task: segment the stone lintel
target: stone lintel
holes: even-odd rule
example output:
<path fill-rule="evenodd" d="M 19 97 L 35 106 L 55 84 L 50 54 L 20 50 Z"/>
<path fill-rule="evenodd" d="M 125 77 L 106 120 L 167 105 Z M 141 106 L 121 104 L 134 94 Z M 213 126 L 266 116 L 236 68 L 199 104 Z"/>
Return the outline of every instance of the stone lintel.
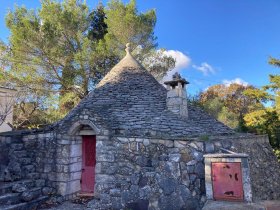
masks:
<path fill-rule="evenodd" d="M 250 156 L 248 154 L 240 153 L 232 154 L 220 153 L 216 153 L 214 154 L 207 154 L 202 156 L 205 158 L 246 158 Z"/>

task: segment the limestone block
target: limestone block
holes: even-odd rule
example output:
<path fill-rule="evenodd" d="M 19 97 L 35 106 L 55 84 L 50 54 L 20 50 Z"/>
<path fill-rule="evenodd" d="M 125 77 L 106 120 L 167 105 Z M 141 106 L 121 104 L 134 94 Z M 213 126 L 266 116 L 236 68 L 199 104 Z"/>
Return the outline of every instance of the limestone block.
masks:
<path fill-rule="evenodd" d="M 117 138 L 120 142 L 125 143 L 129 141 L 128 138 L 121 137 L 117 137 Z"/>
<path fill-rule="evenodd" d="M 181 162 L 182 160 L 185 164 L 186 163 L 192 160 L 193 158 L 190 153 L 191 152 L 186 152 L 185 154 L 185 152 L 181 154 Z"/>
<path fill-rule="evenodd" d="M 169 160 L 175 162 L 179 162 L 181 157 L 181 154 L 169 154 Z"/>
<path fill-rule="evenodd" d="M 67 194 L 70 194 L 78 192 L 82 189 L 81 188 L 80 180 L 73 180 L 75 181 L 70 181 L 68 184 L 68 189 Z"/>
<path fill-rule="evenodd" d="M 168 98 L 167 101 L 167 106 L 171 105 L 171 106 L 175 105 L 176 106 L 183 104 L 183 98 L 175 97 L 173 98 Z"/>
<path fill-rule="evenodd" d="M 174 147 L 174 141 L 170 140 L 164 140 L 164 145 L 169 148 L 170 148 Z"/>
<path fill-rule="evenodd" d="M 59 144 L 65 145 L 70 144 L 71 144 L 71 141 L 69 140 L 62 139 L 58 139 L 57 142 Z"/>
<path fill-rule="evenodd" d="M 215 152 L 215 148 L 213 143 L 211 142 L 206 142 L 205 145 L 205 152 L 207 153 L 211 153 Z"/>
<path fill-rule="evenodd" d="M 144 187 L 139 189 L 139 197 L 142 199 L 148 199 L 150 196 L 152 192 L 152 190 L 150 186 L 146 186 Z"/>
<path fill-rule="evenodd" d="M 58 194 L 62 195 L 63 196 L 67 194 L 67 182 L 57 182 L 57 186 Z"/>
<path fill-rule="evenodd" d="M 45 136 L 44 132 L 43 134 L 41 133 L 42 134 L 38 134 L 38 138 L 43 139 Z"/>
<path fill-rule="evenodd" d="M 70 174 L 68 173 L 55 173 L 57 174 L 51 173 L 53 175 L 49 176 L 49 178 L 50 180 L 55 181 L 69 181 L 70 179 Z"/>
<path fill-rule="evenodd" d="M 54 133 L 48 132 L 50 133 L 45 133 L 45 137 L 48 138 L 52 138 L 54 135 Z"/>
<path fill-rule="evenodd" d="M 65 157 L 61 156 L 58 156 L 56 160 L 57 164 L 69 164 L 70 162 L 70 158 Z"/>
<path fill-rule="evenodd" d="M 80 171 L 78 172 L 72 172 L 70 175 L 70 180 L 80 180 L 81 178 L 81 176 L 82 172 Z"/>
<path fill-rule="evenodd" d="M 148 146 L 150 144 L 150 140 L 148 139 L 144 139 L 143 142 L 144 146 Z"/>
<path fill-rule="evenodd" d="M 97 174 L 101 173 L 101 163 L 96 163 L 95 170 L 96 175 Z"/>
<path fill-rule="evenodd" d="M 174 147 L 177 148 L 185 148 L 187 144 L 187 141 L 179 141 L 175 140 L 174 143 Z"/>
<path fill-rule="evenodd" d="M 80 144 L 73 144 L 75 145 L 71 145 L 70 150 L 70 157 L 81 157 L 82 155 L 82 145 Z"/>
<path fill-rule="evenodd" d="M 104 183 L 113 182 L 115 181 L 115 177 L 112 175 L 98 174 L 96 174 L 95 179 L 96 183 Z"/>
<path fill-rule="evenodd" d="M 196 151 L 194 151 L 192 155 L 193 155 L 194 159 L 197 161 L 202 161 L 203 159 L 203 153 Z"/>
<path fill-rule="evenodd" d="M 180 115 L 186 117 L 188 116 L 188 110 L 187 106 L 180 106 Z"/>
<path fill-rule="evenodd" d="M 159 185 L 160 187 L 163 191 L 164 195 L 169 195 L 173 193 L 176 189 L 177 185 L 177 181 L 175 179 L 169 178 L 164 178 L 159 180 Z"/>
<path fill-rule="evenodd" d="M 96 140 L 96 149 L 98 150 L 103 148 L 104 146 L 104 142 L 102 141 Z"/>
<path fill-rule="evenodd" d="M 44 167 L 44 173 L 47 173 L 52 171 L 52 165 L 48 164 L 45 164 Z"/>
<path fill-rule="evenodd" d="M 119 189 L 110 189 L 109 193 L 111 194 L 109 195 L 116 197 L 120 197 L 121 195 L 121 190 Z"/>
<path fill-rule="evenodd" d="M 64 145 L 62 146 L 61 155 L 63 157 L 68 157 L 70 152 L 70 145 Z"/>
<path fill-rule="evenodd" d="M 182 184 L 183 184 L 188 187 L 190 184 L 189 176 L 188 171 L 185 170 L 181 172 L 181 174 Z"/>
<path fill-rule="evenodd" d="M 138 142 L 143 142 L 143 139 L 141 138 L 136 138 L 135 141 Z"/>
<path fill-rule="evenodd" d="M 196 150 L 200 150 L 199 149 L 198 145 L 194 142 L 190 142 L 192 143 L 188 144 L 188 147 L 190 147 Z"/>
<path fill-rule="evenodd" d="M 69 163 L 81 162 L 82 160 L 82 156 L 77 156 L 79 157 L 71 157 L 69 161 Z"/>
<path fill-rule="evenodd" d="M 81 171 L 82 167 L 82 162 L 76 162 L 78 163 L 74 163 L 70 164 L 70 172 L 77 172 Z"/>
<path fill-rule="evenodd" d="M 151 139 L 150 142 L 154 144 L 158 144 L 160 140 L 156 139 Z"/>
<path fill-rule="evenodd" d="M 97 141 L 108 141 L 109 140 L 109 136 L 105 136 L 97 135 L 96 138 Z"/>
<path fill-rule="evenodd" d="M 114 162 L 115 160 L 114 154 L 110 153 L 112 154 L 108 153 L 104 153 L 106 154 L 100 154 L 96 156 L 96 161 L 99 162 Z"/>
<path fill-rule="evenodd" d="M 170 90 L 172 91 L 168 91 L 167 94 L 167 98 L 178 97 L 179 96 L 177 91 L 175 90 Z"/>
<path fill-rule="evenodd" d="M 102 130 L 103 135 L 109 136 L 109 131 L 107 130 Z"/>

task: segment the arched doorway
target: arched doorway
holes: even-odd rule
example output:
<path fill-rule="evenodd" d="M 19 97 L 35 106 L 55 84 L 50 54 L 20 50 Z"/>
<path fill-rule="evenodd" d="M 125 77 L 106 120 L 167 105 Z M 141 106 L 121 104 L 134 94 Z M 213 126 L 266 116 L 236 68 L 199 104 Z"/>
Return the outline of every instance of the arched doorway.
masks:
<path fill-rule="evenodd" d="M 96 136 L 99 132 L 99 130 L 91 121 L 87 120 L 79 120 L 71 126 L 68 133 L 73 136 L 73 135 L 80 136 L 82 137 L 81 154 L 82 158 L 81 169 L 81 174 L 80 185 L 81 193 L 94 193 L 95 176 L 96 156 Z"/>

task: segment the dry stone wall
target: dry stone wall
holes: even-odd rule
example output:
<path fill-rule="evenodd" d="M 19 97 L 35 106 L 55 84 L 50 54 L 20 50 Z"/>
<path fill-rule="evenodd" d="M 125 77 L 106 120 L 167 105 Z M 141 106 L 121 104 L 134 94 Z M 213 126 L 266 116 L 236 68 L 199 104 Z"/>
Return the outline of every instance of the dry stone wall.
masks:
<path fill-rule="evenodd" d="M 23 133 L 17 132 L 19 133 L 9 133 L 4 136 L 0 136 L 0 149 L 1 147 L 0 162 L 1 167 L 0 174 L 0 181 L 16 181 L 26 179 L 36 180 L 37 182 L 41 182 L 40 186 L 47 185 L 54 188 L 53 183 L 49 182 L 47 175 L 54 167 L 55 169 L 56 162 L 54 153 L 56 152 L 56 146 L 53 145 L 55 140 L 53 133 L 47 133 L 43 134 L 39 133 L 35 134 L 29 134 Z"/>
<path fill-rule="evenodd" d="M 88 204 L 88 208 L 99 209 L 144 208 L 165 210 L 180 209 L 201 209 L 206 200 L 205 193 L 204 164 L 203 155 L 211 153 L 221 153 L 223 148 L 238 152 L 248 153 L 253 196 L 253 200 L 268 199 L 280 199 L 280 177 L 279 173 L 280 167 L 269 143 L 267 136 L 254 136 L 250 135 L 231 137 L 213 137 L 203 141 L 198 139 L 174 140 L 165 140 L 161 139 L 114 137 L 97 135 L 95 179 L 95 193 L 97 198 Z M 0 175 L 0 181 L 15 181 L 21 179 L 30 179 L 36 181 L 41 187 L 45 187 L 44 191 L 63 195 L 67 200 L 79 192 L 81 175 L 82 159 L 82 136 L 72 136 L 51 132 L 39 133 L 0 136 L 0 143 L 1 150 L 0 159 L 1 170 Z"/>
<path fill-rule="evenodd" d="M 48 133 L 31 134 L 23 137 L 23 141 L 26 149 L 32 158 L 36 166 L 36 170 L 34 174 L 36 180 L 37 176 L 46 181 L 46 186 L 55 189 L 57 194 L 63 195 L 65 199 L 69 199 L 73 197 L 77 193 L 80 191 L 80 184 L 82 164 L 82 153 L 81 149 L 82 141 L 82 136 L 73 136 L 58 134 L 55 132 L 50 132 Z"/>

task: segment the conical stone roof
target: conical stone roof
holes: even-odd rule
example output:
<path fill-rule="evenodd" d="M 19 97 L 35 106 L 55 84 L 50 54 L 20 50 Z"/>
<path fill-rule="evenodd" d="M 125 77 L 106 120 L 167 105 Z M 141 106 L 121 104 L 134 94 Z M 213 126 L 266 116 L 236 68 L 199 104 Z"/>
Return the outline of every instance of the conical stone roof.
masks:
<path fill-rule="evenodd" d="M 114 135 L 166 138 L 185 138 L 189 136 L 196 136 L 204 134 L 217 134 L 232 133 L 232 130 L 210 117 L 202 111 L 194 107 L 190 106 L 189 110 L 191 119 L 187 120 L 180 117 L 167 110 L 166 102 L 167 90 L 139 63 L 135 60 L 131 54 L 128 46 L 126 50 L 127 54 L 100 82 L 92 92 L 73 110 L 69 114 L 63 121 L 71 121 L 72 123 L 76 120 L 76 116 L 84 110 L 88 111 L 98 125 L 105 127 Z"/>

